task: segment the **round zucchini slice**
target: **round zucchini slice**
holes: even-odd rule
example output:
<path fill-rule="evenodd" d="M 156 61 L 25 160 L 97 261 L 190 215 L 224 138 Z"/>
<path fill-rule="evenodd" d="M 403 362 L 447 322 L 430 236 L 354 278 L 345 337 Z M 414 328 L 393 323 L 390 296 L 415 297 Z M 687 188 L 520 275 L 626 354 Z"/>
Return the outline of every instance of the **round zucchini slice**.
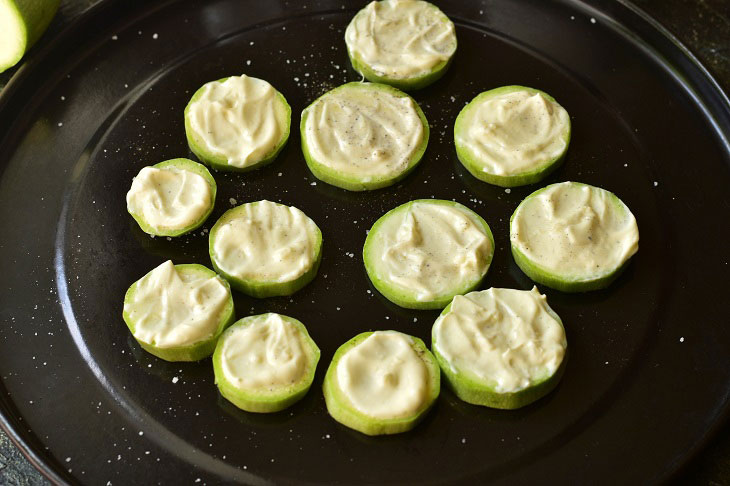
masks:
<path fill-rule="evenodd" d="M 210 230 L 209 253 L 214 268 L 238 290 L 250 296 L 259 298 L 292 294 L 303 287 L 315 277 L 321 260 L 322 234 L 316 224 L 300 210 L 296 208 L 264 200 L 241 205 L 226 211 Z"/>
<path fill-rule="evenodd" d="M 429 85 L 442 77 L 450 64 L 457 47 L 457 41 L 453 22 L 435 5 L 421 0 L 386 0 L 371 2 L 356 14 L 346 29 L 345 38 L 348 54 L 354 69 L 370 81 L 387 84 L 403 90 L 416 90 Z"/>
<path fill-rule="evenodd" d="M 594 186 L 575 182 L 563 182 L 553 184 L 534 192 L 522 201 L 510 218 L 510 237 L 512 254 L 516 263 L 526 275 L 536 282 L 564 292 L 581 292 L 605 288 L 618 276 L 630 259 L 638 250 L 639 233 L 635 218 L 627 206 L 611 192 Z"/>
<path fill-rule="evenodd" d="M 61 0 L 1 0 L 0 5 L 0 73 L 17 64 L 28 49 L 39 39 L 50 23 L 58 9 Z"/>
<path fill-rule="evenodd" d="M 363 258 L 367 274 L 376 289 L 392 302 L 402 307 L 414 309 L 443 309 L 455 295 L 465 293 L 475 289 L 481 284 L 489 268 L 494 252 L 494 239 L 488 224 L 477 213 L 456 202 L 432 199 L 424 199 L 411 201 L 395 208 L 377 220 L 367 235 L 363 250 Z"/>
<path fill-rule="evenodd" d="M 215 348 L 217 339 L 234 318 L 234 307 L 230 288 L 227 282 L 210 269 L 198 264 L 183 264 L 175 265 L 169 260 L 154 269 L 130 286 L 124 298 L 123 319 L 137 342 L 148 352 L 167 361 L 197 361 L 211 355 Z"/>
<path fill-rule="evenodd" d="M 229 77 L 207 83 L 196 91 L 184 111 L 186 137 L 191 151 L 204 163 L 217 170 L 230 171 L 247 171 L 261 167 L 273 161 L 282 149 L 289 137 L 291 120 L 291 108 L 282 94 L 266 81 L 243 75 Z"/>
<path fill-rule="evenodd" d="M 222 396 L 242 410 L 261 413 L 277 412 L 290 406 L 302 398 L 311 387 L 321 352 L 301 322 L 291 317 L 273 313 L 245 317 L 226 330 L 220 338 L 213 354 L 215 381 Z"/>
<path fill-rule="evenodd" d="M 567 346 L 564 327 L 560 318 L 548 305 L 545 298 L 535 287 L 530 291 L 494 288 L 455 297 L 436 320 L 432 329 L 432 350 L 443 372 L 446 381 L 460 399 L 472 404 L 501 409 L 516 409 L 533 402 L 549 393 L 558 383 L 563 373 Z"/>
<path fill-rule="evenodd" d="M 328 411 L 335 420 L 348 427 L 368 435 L 396 434 L 412 429 L 422 420 L 440 393 L 440 373 L 437 361 L 420 339 L 395 331 L 362 332 L 338 348 L 327 371 L 323 385 L 323 391 Z"/>
<path fill-rule="evenodd" d="M 502 187 L 514 187 L 538 182 L 558 167 L 564 159 L 571 138 L 571 122 L 567 111 L 557 103 L 553 97 L 539 90 L 522 86 L 505 86 L 481 93 L 462 109 L 457 117 L 454 127 L 455 146 L 458 158 L 464 167 L 475 177 L 485 182 Z"/>
<path fill-rule="evenodd" d="M 300 126 L 303 153 L 309 169 L 319 179 L 332 185 L 351 191 L 373 190 L 392 185 L 404 178 L 416 167 L 425 152 L 429 137 L 429 125 L 422 110 L 410 96 L 388 85 L 371 83 L 353 82 L 338 87 L 326 93 L 312 103 L 303 111 Z"/>
<path fill-rule="evenodd" d="M 213 209 L 217 190 L 216 182 L 205 166 L 186 158 L 176 158 L 143 168 L 134 179 L 126 198 L 128 211 L 143 231 L 151 235 L 175 237 L 188 233 L 201 226 L 209 216 Z"/>

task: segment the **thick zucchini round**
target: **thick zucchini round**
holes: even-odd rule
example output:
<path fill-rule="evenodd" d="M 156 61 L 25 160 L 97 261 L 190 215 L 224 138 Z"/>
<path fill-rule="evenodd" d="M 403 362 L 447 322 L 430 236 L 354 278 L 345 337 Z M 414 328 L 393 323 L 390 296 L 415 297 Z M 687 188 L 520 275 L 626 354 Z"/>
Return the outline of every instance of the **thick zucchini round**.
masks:
<path fill-rule="evenodd" d="M 443 76 L 450 64 L 457 47 L 457 41 L 453 22 L 435 5 L 421 0 L 409 1 L 396 1 L 386 0 L 372 2 L 356 14 L 346 29 L 345 37 L 348 54 L 354 69 L 369 81 L 387 84 L 406 91 L 424 88 Z"/>
<path fill-rule="evenodd" d="M 432 350 L 443 372 L 446 381 L 460 399 L 472 404 L 501 409 L 516 409 L 533 402 L 546 395 L 557 385 L 564 371 L 567 343 L 562 322 L 535 287 L 532 291 L 493 288 L 456 297 L 442 312 L 432 328 Z"/>
<path fill-rule="evenodd" d="M 210 269 L 198 264 L 185 264 L 173 265 L 171 261 L 167 261 L 131 285 L 125 295 L 124 302 L 123 318 L 131 333 L 144 350 L 166 361 L 198 361 L 212 354 L 218 338 L 224 330 L 234 320 L 234 307 L 230 288 L 227 282 Z M 169 283 L 174 281 L 178 278 L 186 284 L 211 280 L 215 282 L 204 292 L 190 294 L 178 295 L 177 300 L 167 293 L 170 289 Z M 210 295 L 210 291 L 216 294 L 215 305 L 211 305 L 205 314 L 191 327 L 190 316 L 202 306 L 201 299 Z M 141 288 L 157 290 L 162 294 L 158 297 L 141 295 Z M 157 328 L 157 332 L 143 329 L 147 324 Z M 170 326 L 167 333 L 159 327 Z M 187 330 L 189 337 L 184 337 Z"/>
<path fill-rule="evenodd" d="M 320 356 L 320 351 L 301 322 L 291 317 L 270 313 L 251 316 L 241 319 L 228 328 L 219 339 L 213 357 L 215 381 L 222 396 L 242 410 L 261 413 L 277 412 L 290 406 L 302 398 L 311 386 Z"/>
<path fill-rule="evenodd" d="M 386 84 L 352 82 L 338 87 L 324 94 L 308 106 L 302 113 L 300 126 L 302 150 L 308 167 L 317 178 L 332 185 L 351 191 L 373 190 L 392 185 L 406 177 L 419 163 L 427 147 L 429 136 L 429 125 L 422 110 L 410 96 Z M 397 161 L 377 160 L 382 153 L 386 157 L 390 154 L 394 141 L 390 130 L 385 130 L 383 136 L 374 135 L 382 127 L 376 117 L 381 116 L 386 117 L 391 113 L 395 115 L 394 123 L 406 120 L 420 120 L 416 130 L 405 131 L 404 135 L 413 139 L 406 144 L 405 159 Z M 327 103 L 336 103 L 344 108 L 341 112 L 346 115 L 337 119 L 335 125 L 323 128 L 310 121 L 310 117 L 315 117 L 318 109 Z M 325 135 L 336 139 L 337 151 L 351 150 L 368 152 L 356 155 L 340 154 L 322 154 L 319 148 L 315 150 L 315 141 L 311 138 Z M 326 115 L 326 120 L 332 120 L 334 115 L 330 110 Z"/>
<path fill-rule="evenodd" d="M 191 221 L 181 224 L 171 225 L 150 223 L 145 217 L 146 211 L 165 212 L 170 210 L 169 203 L 164 197 L 165 188 L 156 186 L 156 197 L 154 203 L 142 208 L 134 208 L 135 204 L 131 201 L 134 187 L 134 181 L 127 197 L 127 210 L 143 231 L 151 235 L 176 237 L 188 233 L 198 228 L 207 220 L 213 209 L 216 197 L 217 187 L 215 180 L 205 166 L 185 158 L 176 158 L 155 164 L 150 168 L 178 173 L 185 172 L 204 178 L 209 190 L 206 198 L 204 195 L 193 200 L 187 200 L 188 206 L 195 205 L 199 207 L 199 214 Z M 175 201 L 181 200 L 179 197 L 175 197 Z"/>
<path fill-rule="evenodd" d="M 376 289 L 392 302 L 402 307 L 414 309 L 443 309 L 455 295 L 466 293 L 478 287 L 486 275 L 493 257 L 494 241 L 489 225 L 476 213 L 461 204 L 451 201 L 431 199 L 411 201 L 393 209 L 377 220 L 367 235 L 363 250 L 363 258 L 367 274 Z M 441 229 L 429 230 L 425 224 L 419 225 L 414 214 L 423 213 L 423 222 L 428 221 L 436 209 L 444 213 L 434 213 L 440 217 Z M 402 246 L 403 250 L 392 261 L 407 264 L 405 268 L 388 269 L 385 258 L 393 249 Z M 459 269 L 456 265 L 442 266 L 449 256 L 457 257 L 460 251 L 465 261 L 466 269 Z M 440 255 L 434 254 L 432 245 L 444 245 L 451 244 L 449 248 L 440 248 Z M 420 246 L 409 249 L 405 248 L 409 240 L 419 242 Z M 408 233 L 389 234 L 401 230 L 404 225 L 408 225 Z M 469 235 L 459 235 L 460 230 L 467 230 Z M 397 238 L 406 238 L 403 242 Z"/>
<path fill-rule="evenodd" d="M 210 230 L 209 241 L 209 253 L 214 268 L 236 289 L 248 295 L 260 298 L 293 294 L 315 278 L 321 260 L 322 244 L 322 234 L 316 224 L 299 209 L 263 200 L 241 205 L 226 211 Z M 287 268 L 283 258 L 301 253 L 301 259 L 293 263 L 293 268 Z M 248 250 L 243 247 L 250 243 Z"/>
<path fill-rule="evenodd" d="M 328 368 L 323 385 L 323 391 L 328 411 L 335 420 L 348 427 L 368 435 L 396 434 L 410 430 L 422 420 L 440 393 L 440 372 L 436 360 L 420 339 L 394 331 L 362 332 L 338 348 Z M 366 389 L 358 392 L 358 398 L 370 393 L 377 402 L 372 412 L 354 403 L 340 381 L 342 376 L 351 377 L 350 369 L 342 363 L 348 354 L 360 346 L 368 346 L 365 356 L 370 362 L 363 363 L 362 378 L 355 383 L 364 385 Z M 383 408 L 397 402 L 394 398 L 395 394 L 410 392 L 411 401 L 401 406 L 397 413 Z M 421 374 L 418 380 L 409 379 L 414 370 Z M 395 346 L 382 345 L 383 338 L 393 342 Z M 421 390 L 414 390 L 412 386 L 420 386 Z M 411 364 L 406 366 L 406 360 L 411 360 Z M 398 354 L 390 353 L 394 348 Z M 347 368 L 340 371 L 341 365 Z"/>
<path fill-rule="evenodd" d="M 229 77 L 207 83 L 196 91 L 184 111 L 186 137 L 191 151 L 205 164 L 217 170 L 242 172 L 259 168 L 273 161 L 283 148 L 289 136 L 291 121 L 291 108 L 282 94 L 275 89 L 266 81 L 244 75 Z M 261 112 L 251 121 L 244 121 L 239 118 L 252 111 L 255 103 L 261 104 L 261 96 L 248 97 L 235 93 L 240 87 L 233 86 L 234 83 L 247 83 L 255 89 L 265 90 L 272 94 L 271 103 L 260 107 Z M 208 119 L 219 123 L 218 127 L 200 127 L 194 120 L 194 110 L 204 108 L 204 103 L 209 103 L 208 112 L 212 112 Z M 242 160 L 238 155 L 229 153 L 221 144 L 229 144 L 235 142 L 237 150 L 251 150 Z M 267 126 L 272 130 L 273 141 L 268 141 L 261 137 L 260 131 Z M 223 90 L 225 86 L 231 86 L 228 92 L 210 96 L 214 99 L 206 99 L 213 90 Z M 239 117 L 238 126 L 229 119 Z M 220 135 L 218 142 L 213 139 Z"/>
<path fill-rule="evenodd" d="M 510 230 L 511 250 L 515 261 L 525 274 L 536 282 L 564 292 L 582 292 L 605 288 L 619 275 L 638 248 L 639 233 L 635 218 L 627 206 L 613 193 L 597 187 L 575 182 L 553 184 L 534 192 L 522 201 L 510 218 Z"/>
<path fill-rule="evenodd" d="M 481 93 L 461 110 L 454 124 L 454 136 L 457 155 L 463 166 L 475 177 L 485 182 L 502 187 L 512 187 L 536 183 L 558 168 L 563 161 L 569 145 L 571 134 L 570 116 L 550 95 L 539 90 L 522 86 L 505 86 Z M 479 113 L 481 109 L 486 110 L 490 121 L 480 118 Z M 537 113 L 525 114 L 529 108 L 537 109 Z"/>

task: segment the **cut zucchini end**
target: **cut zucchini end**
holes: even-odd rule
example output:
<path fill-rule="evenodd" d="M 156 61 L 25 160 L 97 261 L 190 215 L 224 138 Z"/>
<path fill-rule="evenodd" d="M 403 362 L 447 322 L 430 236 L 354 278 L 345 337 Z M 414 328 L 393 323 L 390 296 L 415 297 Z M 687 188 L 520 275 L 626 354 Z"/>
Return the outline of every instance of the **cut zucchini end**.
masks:
<path fill-rule="evenodd" d="M 143 215 L 139 215 L 128 210 L 129 213 L 145 233 L 156 236 L 173 237 L 181 236 L 191 232 L 203 225 L 212 212 L 214 208 L 217 192 L 217 185 L 213 177 L 205 166 L 189 159 L 185 158 L 177 158 L 164 161 L 150 167 L 159 169 L 163 169 L 167 167 L 171 167 L 191 172 L 204 178 L 210 187 L 211 192 L 210 203 L 209 207 L 203 215 L 192 224 L 181 228 L 163 228 L 151 225 L 144 219 Z"/>
<path fill-rule="evenodd" d="M 320 358 L 320 351 L 316 344 L 309 335 L 304 325 L 296 319 L 283 315 L 279 315 L 283 320 L 295 326 L 300 334 L 304 343 L 308 359 L 307 368 L 303 376 L 297 383 L 282 388 L 273 392 L 262 393 L 258 391 L 239 387 L 229 381 L 225 376 L 222 362 L 224 334 L 218 341 L 213 354 L 213 362 L 215 382 L 222 396 L 240 409 L 248 412 L 259 413 L 272 413 L 284 410 L 303 398 L 309 390 L 314 379 L 316 368 Z M 229 329 L 239 326 L 243 326 L 254 319 L 261 318 L 260 314 L 238 320 Z"/>
<path fill-rule="evenodd" d="M 480 215 L 463 205 L 454 201 L 431 199 L 421 199 L 408 202 L 389 211 L 378 219 L 368 233 L 363 248 L 363 260 L 366 272 L 374 287 L 387 299 L 400 307 L 419 310 L 433 310 L 442 309 L 449 304 L 455 295 L 461 295 L 477 289 L 485 279 L 492 261 L 495 247 L 493 234 L 488 224 Z M 441 204 L 465 210 L 477 221 L 484 230 L 490 242 L 491 250 L 486 257 L 486 267 L 484 273 L 479 277 L 465 283 L 461 286 L 427 300 L 419 299 L 417 294 L 409 290 L 391 283 L 385 278 L 378 274 L 376 267 L 373 263 L 377 258 L 378 249 L 376 248 L 375 237 L 379 228 L 387 218 L 398 212 L 407 210 L 409 206 L 421 202 Z"/>
<path fill-rule="evenodd" d="M 191 105 L 201 97 L 204 91 L 205 85 L 203 85 L 193 94 L 184 111 L 184 122 L 186 138 L 188 146 L 193 154 L 204 164 L 217 171 L 238 172 L 246 172 L 261 168 L 273 162 L 283 149 L 289 139 L 291 127 L 291 108 L 283 94 L 275 89 L 277 98 L 282 104 L 286 112 L 286 124 L 282 131 L 282 135 L 281 139 L 273 149 L 259 160 L 243 167 L 238 167 L 229 164 L 228 158 L 224 156 L 212 153 L 207 149 L 202 137 L 193 128 L 189 118 L 189 110 Z M 225 77 L 211 82 L 215 82 L 222 83 L 231 77 Z"/>
<path fill-rule="evenodd" d="M 199 361 L 210 356 L 213 352 L 219 337 L 223 332 L 234 321 L 234 304 L 228 283 L 224 279 L 220 279 L 228 290 L 228 300 L 219 317 L 218 325 L 214 334 L 209 337 L 186 346 L 164 347 L 157 346 L 153 343 L 148 343 L 136 338 L 135 333 L 136 324 L 126 309 L 128 303 L 133 302 L 139 280 L 132 284 L 127 291 L 124 298 L 125 308 L 123 312 L 123 319 L 132 335 L 141 347 L 149 353 L 163 360 L 173 362 L 190 362 Z M 203 265 L 195 264 L 179 264 L 174 266 L 178 272 L 200 273 L 213 278 L 218 275 Z"/>
<path fill-rule="evenodd" d="M 27 0 L 23 1 L 11 0 L 0 0 L 0 72 L 4 72 L 18 63 L 26 52 L 40 37 L 49 25 L 59 6 L 60 0 Z"/>
<path fill-rule="evenodd" d="M 392 419 L 380 419 L 369 416 L 355 409 L 351 403 L 340 389 L 337 378 L 337 365 L 344 354 L 370 336 L 374 332 L 364 332 L 354 337 L 339 347 L 335 353 L 326 373 L 323 384 L 323 392 L 328 413 L 339 423 L 369 436 L 398 434 L 413 429 L 426 415 L 433 405 L 440 392 L 440 369 L 436 359 L 421 340 L 412 336 L 412 346 L 421 358 L 426 366 L 429 377 L 429 388 L 428 395 L 422 406 L 412 416 Z"/>
<path fill-rule="evenodd" d="M 331 185 L 350 191 L 366 191 L 375 190 L 390 186 L 404 179 L 417 167 L 423 156 L 427 147 L 430 135 L 429 124 L 422 110 L 416 101 L 406 93 L 386 84 L 374 83 L 351 82 L 334 88 L 318 98 L 302 111 L 300 125 L 300 134 L 302 151 L 307 165 L 312 174 L 320 180 Z M 358 86 L 367 85 L 369 89 L 379 89 L 398 97 L 407 97 L 411 99 L 421 122 L 423 129 L 423 140 L 411 157 L 405 170 L 393 176 L 361 178 L 347 174 L 331 168 L 317 160 L 311 155 L 306 138 L 306 123 L 309 113 L 309 108 L 316 104 L 320 99 L 333 92 L 353 85 Z"/>
<path fill-rule="evenodd" d="M 478 156 L 461 143 L 459 133 L 468 129 L 464 125 L 467 112 L 482 100 L 503 94 L 519 91 L 527 91 L 533 94 L 540 94 L 550 101 L 559 105 L 552 96 L 538 89 L 517 85 L 510 85 L 497 88 L 480 93 L 459 112 L 454 124 L 454 142 L 458 160 L 474 177 L 484 182 L 501 187 L 509 188 L 537 183 L 559 168 L 565 160 L 570 143 L 572 130 L 569 117 L 567 127 L 562 137 L 565 142 L 565 147 L 561 153 L 554 157 L 543 161 L 535 168 L 509 175 L 502 175 L 489 172 L 480 161 Z"/>
<path fill-rule="evenodd" d="M 230 274 L 219 266 L 214 246 L 215 238 L 219 227 L 226 223 L 229 218 L 233 217 L 242 205 L 225 212 L 213 226 L 209 233 L 209 255 L 214 269 L 219 274 L 235 289 L 251 297 L 262 298 L 292 295 L 307 285 L 316 277 L 321 261 L 323 240 L 320 228 L 315 224 L 316 231 L 315 252 L 312 264 L 309 269 L 300 276 L 290 281 L 265 281 L 241 278 Z M 256 204 L 256 202 L 245 204 Z"/>

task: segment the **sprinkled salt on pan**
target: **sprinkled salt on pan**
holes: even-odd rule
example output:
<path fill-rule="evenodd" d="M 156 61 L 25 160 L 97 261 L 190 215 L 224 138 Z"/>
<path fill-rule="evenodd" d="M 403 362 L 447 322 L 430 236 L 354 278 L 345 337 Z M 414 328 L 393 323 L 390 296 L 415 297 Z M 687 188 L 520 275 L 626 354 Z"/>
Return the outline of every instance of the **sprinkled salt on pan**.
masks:
<path fill-rule="evenodd" d="M 593 25 L 594 24 L 596 23 L 596 19 L 592 17 L 591 16 L 590 21 Z"/>
<path fill-rule="evenodd" d="M 658 182 L 656 181 L 655 180 L 653 184 L 655 187 L 658 186 Z"/>
<path fill-rule="evenodd" d="M 180 379 L 176 376 L 174 377 L 173 377 L 171 381 L 172 381 L 173 384 L 176 384 L 179 380 Z"/>
<path fill-rule="evenodd" d="M 511 194 L 511 190 L 510 188 L 506 188 L 505 191 L 505 193 L 509 194 L 510 192 Z"/>
<path fill-rule="evenodd" d="M 114 41 L 118 40 L 118 36 L 116 35 L 114 35 L 110 38 Z"/>
<path fill-rule="evenodd" d="M 680 343 L 684 342 L 685 338 L 684 340 L 684 337 L 680 337 L 679 341 Z"/>
<path fill-rule="evenodd" d="M 229 203 L 233 206 L 235 206 L 237 204 L 237 200 L 236 199 L 231 197 L 230 199 L 229 197 Z"/>
<path fill-rule="evenodd" d="M 155 40 L 159 38 L 157 37 L 159 37 L 157 33 L 154 33 L 152 36 L 152 38 Z"/>

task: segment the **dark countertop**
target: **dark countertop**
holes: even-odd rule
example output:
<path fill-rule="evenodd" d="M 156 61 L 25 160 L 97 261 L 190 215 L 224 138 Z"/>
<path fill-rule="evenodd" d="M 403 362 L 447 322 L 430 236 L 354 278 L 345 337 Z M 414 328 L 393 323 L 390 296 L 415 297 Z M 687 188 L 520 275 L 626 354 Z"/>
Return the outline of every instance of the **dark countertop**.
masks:
<path fill-rule="evenodd" d="M 708 69 L 726 92 L 730 93 L 730 0 L 632 0 L 635 4 L 654 17 L 690 49 Z M 706 485 L 730 485 L 730 422 L 719 429 L 703 453 L 692 462 L 676 480 L 677 484 Z M 0 430 L 0 485 L 44 485 L 49 483 L 26 460 L 5 434 Z M 62 0 L 60 11 L 49 28 L 46 39 L 53 36 L 99 0 Z M 0 74 L 0 89 L 6 84 L 16 69 Z"/>

